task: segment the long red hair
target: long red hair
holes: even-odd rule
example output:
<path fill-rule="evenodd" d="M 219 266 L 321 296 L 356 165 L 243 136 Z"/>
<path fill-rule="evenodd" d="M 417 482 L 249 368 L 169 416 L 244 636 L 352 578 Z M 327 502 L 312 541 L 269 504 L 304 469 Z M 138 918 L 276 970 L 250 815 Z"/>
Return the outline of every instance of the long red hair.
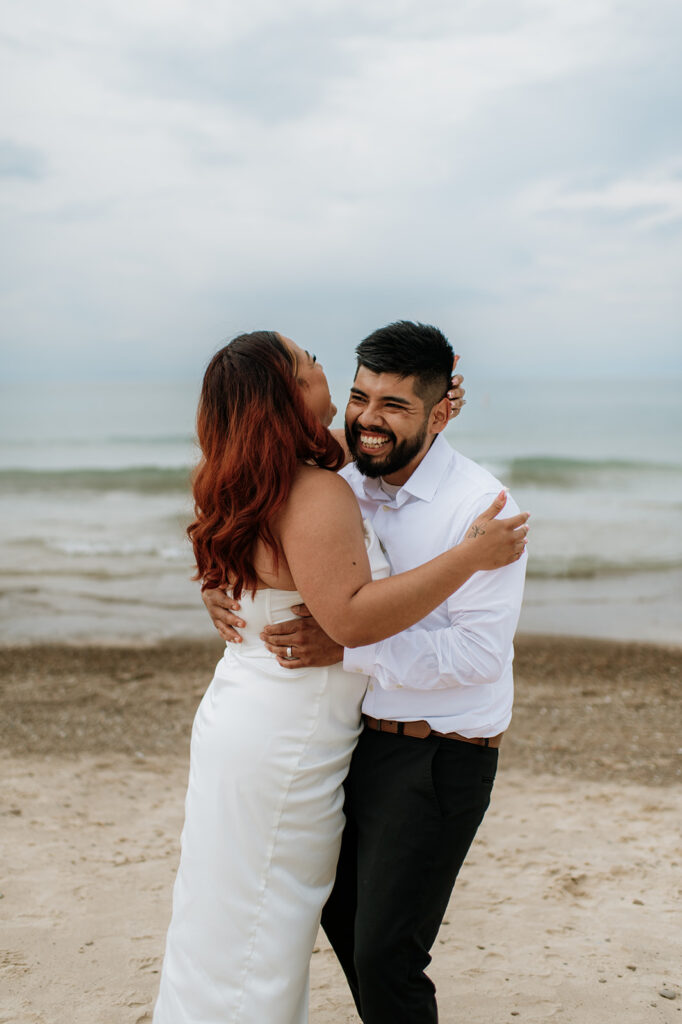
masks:
<path fill-rule="evenodd" d="M 192 479 L 196 519 L 186 530 L 193 544 L 197 568 L 196 579 L 202 579 L 202 589 L 229 586 L 237 600 L 245 588 L 254 592 L 259 584 L 253 561 L 255 541 L 260 538 L 271 549 L 276 566 L 279 552 L 272 530 L 272 519 L 287 501 L 299 462 L 312 462 L 325 469 L 336 470 L 344 463 L 342 447 L 307 408 L 296 380 L 295 359 L 276 332 L 259 331 L 237 337 L 213 356 L 204 376 L 197 417 L 197 431 L 202 457 Z"/>

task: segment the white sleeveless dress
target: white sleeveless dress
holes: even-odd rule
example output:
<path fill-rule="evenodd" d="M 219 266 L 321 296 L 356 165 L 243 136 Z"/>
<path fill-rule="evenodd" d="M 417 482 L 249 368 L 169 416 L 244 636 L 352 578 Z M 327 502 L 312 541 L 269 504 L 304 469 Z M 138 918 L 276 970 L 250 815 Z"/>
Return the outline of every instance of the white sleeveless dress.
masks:
<path fill-rule="evenodd" d="M 359 732 L 361 705 L 368 677 L 344 672 L 341 666 L 291 670 L 282 668 L 258 638 L 264 626 L 292 618 L 291 607 L 302 601 L 298 592 L 265 589 L 242 599 L 242 613 L 247 624 L 241 645 L 229 644 L 194 719 L 180 864 L 173 892 L 173 909 L 153 1024 L 305 1024 L 308 1018 L 308 967 L 323 907 L 333 883 L 344 822 L 342 785 Z M 373 578 L 388 576 L 390 569 L 375 535 L 365 526 Z"/>

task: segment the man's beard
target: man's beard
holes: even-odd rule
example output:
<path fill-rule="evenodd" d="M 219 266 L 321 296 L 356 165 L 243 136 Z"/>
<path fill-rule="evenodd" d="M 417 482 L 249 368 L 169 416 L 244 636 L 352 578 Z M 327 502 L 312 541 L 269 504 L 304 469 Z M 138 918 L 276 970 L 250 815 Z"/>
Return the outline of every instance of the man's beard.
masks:
<path fill-rule="evenodd" d="M 416 435 L 405 439 L 398 444 L 394 435 L 390 431 L 373 429 L 360 428 L 355 422 L 351 428 L 345 423 L 345 436 L 348 447 L 359 470 L 363 475 L 371 478 L 386 477 L 401 470 L 410 463 L 423 447 L 427 432 L 427 419 Z M 376 433 L 388 437 L 392 444 L 390 451 L 385 457 L 370 457 L 357 450 L 358 436 L 363 430 L 368 433 Z"/>

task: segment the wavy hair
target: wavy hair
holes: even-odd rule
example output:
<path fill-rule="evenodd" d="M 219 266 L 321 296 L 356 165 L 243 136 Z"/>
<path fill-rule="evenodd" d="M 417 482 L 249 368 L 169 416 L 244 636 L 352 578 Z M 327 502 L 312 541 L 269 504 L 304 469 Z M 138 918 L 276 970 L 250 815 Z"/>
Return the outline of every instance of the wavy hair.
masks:
<path fill-rule="evenodd" d="M 238 336 L 213 356 L 204 376 L 197 416 L 197 433 L 202 455 L 192 479 L 195 519 L 186 531 L 193 545 L 197 569 L 194 579 L 202 579 L 202 590 L 229 585 L 237 600 L 245 589 L 255 592 L 259 583 L 253 560 L 255 542 L 260 538 L 271 551 L 276 566 L 280 555 L 272 530 L 272 519 L 286 503 L 300 462 L 311 462 L 322 468 L 336 471 L 345 460 L 341 446 L 306 406 L 296 378 L 297 369 L 294 357 L 276 332 L 260 331 Z"/>

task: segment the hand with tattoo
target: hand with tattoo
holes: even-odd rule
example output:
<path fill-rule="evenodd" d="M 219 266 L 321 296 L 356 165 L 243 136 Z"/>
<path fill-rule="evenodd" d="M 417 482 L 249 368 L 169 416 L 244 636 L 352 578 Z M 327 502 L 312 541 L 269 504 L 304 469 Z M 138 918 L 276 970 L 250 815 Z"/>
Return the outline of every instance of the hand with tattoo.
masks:
<path fill-rule="evenodd" d="M 465 544 L 476 544 L 476 558 L 484 560 L 479 565 L 480 569 L 492 569 L 499 568 L 519 559 L 524 553 L 527 541 L 529 513 L 520 513 L 516 516 L 500 519 L 499 514 L 504 508 L 507 498 L 506 491 L 502 491 L 491 504 L 471 525 L 466 535 Z"/>

